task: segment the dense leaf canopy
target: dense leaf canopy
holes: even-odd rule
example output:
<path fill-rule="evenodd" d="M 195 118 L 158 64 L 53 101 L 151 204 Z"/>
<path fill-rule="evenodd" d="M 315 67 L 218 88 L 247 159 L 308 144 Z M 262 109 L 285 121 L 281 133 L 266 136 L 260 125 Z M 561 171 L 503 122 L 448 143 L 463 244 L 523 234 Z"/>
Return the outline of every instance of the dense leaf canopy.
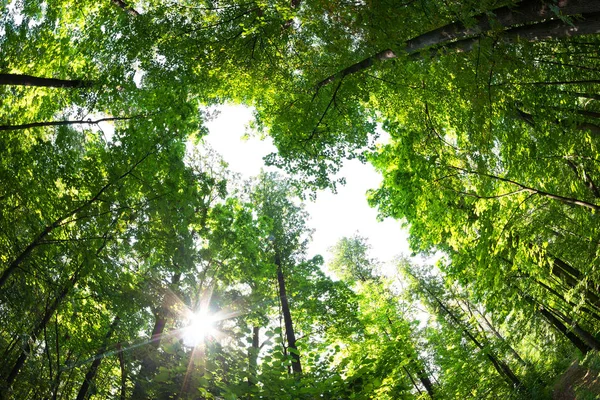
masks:
<path fill-rule="evenodd" d="M 0 398 L 153 399 L 487 399 L 594 398 L 600 393 L 586 377 L 599 374 L 600 290 L 600 0 L 404 0 L 259 0 L 109 0 L 0 0 L 0 393 Z M 367 196 L 382 217 L 396 218 L 409 230 L 413 256 L 437 256 L 436 266 L 401 257 L 386 268 L 360 234 L 338 239 L 328 261 L 307 251 L 312 232 L 301 199 L 345 182 L 338 174 L 346 159 L 372 163 L 383 179 Z M 279 150 L 264 161 L 285 170 L 242 181 L 203 140 L 211 110 L 228 102 L 253 108 L 252 134 L 271 137 Z M 562 388 L 561 373 L 582 377 Z"/>

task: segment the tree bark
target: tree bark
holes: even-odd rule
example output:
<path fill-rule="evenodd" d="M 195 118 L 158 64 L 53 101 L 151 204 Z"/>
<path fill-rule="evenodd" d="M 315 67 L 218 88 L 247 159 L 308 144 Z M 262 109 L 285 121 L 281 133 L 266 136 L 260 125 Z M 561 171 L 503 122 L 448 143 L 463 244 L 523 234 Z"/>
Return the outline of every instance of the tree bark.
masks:
<path fill-rule="evenodd" d="M 455 22 L 408 40 L 401 51 L 408 55 L 413 55 L 428 48 L 434 48 L 434 56 L 440 48 L 452 49 L 462 51 L 469 51 L 483 33 L 490 31 L 497 27 L 502 28 L 512 28 L 505 31 L 503 37 L 510 41 L 521 39 L 534 41 L 569 36 L 598 33 L 599 22 L 598 17 L 595 13 L 600 12 L 600 3 L 596 1 L 577 0 L 560 2 L 558 7 L 562 16 L 584 14 L 584 21 L 577 21 L 570 25 L 561 20 L 555 20 L 559 17 L 551 10 L 544 1 L 522 1 L 515 7 L 502 7 L 490 11 L 496 16 L 491 20 L 488 13 L 475 16 L 475 25 L 466 28 L 462 22 Z M 339 78 L 367 69 L 377 62 L 397 58 L 398 54 L 391 49 L 385 49 L 342 70 L 324 79 L 317 84 L 317 88 L 324 86 Z M 534 24 L 516 27 L 525 24 Z"/>
<path fill-rule="evenodd" d="M 576 322 L 562 313 L 555 309 L 550 309 L 548 306 L 548 310 L 564 321 L 567 325 L 571 327 L 574 333 L 590 348 L 597 351 L 600 350 L 600 343 L 592 334 L 582 327 Z"/>
<path fill-rule="evenodd" d="M 137 375 L 131 399 L 136 400 L 146 399 L 146 380 L 155 374 L 158 366 L 154 358 L 159 349 L 160 345 L 172 306 L 170 297 L 166 297 L 160 307 L 155 313 L 155 322 L 149 343 L 148 353 L 142 358 L 140 370 Z M 175 273 L 171 279 L 171 284 L 174 286 L 179 284 L 181 277 L 181 273 Z"/>
<path fill-rule="evenodd" d="M 45 328 L 52 317 L 60 305 L 78 281 L 81 276 L 81 272 L 86 264 L 83 262 L 77 266 L 76 270 L 49 307 L 47 307 L 42 318 L 29 334 L 30 339 L 22 350 L 5 381 L 5 384 L 3 390 L 9 390 L 31 352 L 31 343 L 35 342 L 38 336 Z M 95 255 L 98 256 L 108 242 L 108 233 L 106 233 L 104 241 L 95 252 Z M 1 393 L 0 394 L 0 398 L 2 398 Z"/>
<path fill-rule="evenodd" d="M 588 346 L 576 335 L 572 332 L 557 318 L 551 313 L 542 306 L 540 306 L 538 310 L 553 327 L 567 337 L 575 347 L 577 347 L 584 355 L 592 349 Z"/>
<path fill-rule="evenodd" d="M 248 386 L 254 386 L 255 384 L 257 369 L 257 361 L 259 349 L 259 335 L 260 329 L 258 326 L 254 326 L 252 332 L 252 345 L 248 353 L 249 361 Z"/>
<path fill-rule="evenodd" d="M 139 12 L 134 9 L 125 2 L 122 0 L 112 0 L 112 3 L 121 8 L 128 14 L 134 16 L 136 16 L 140 15 Z"/>
<path fill-rule="evenodd" d="M 434 399 L 435 390 L 433 385 L 428 375 L 422 367 L 422 366 L 418 364 L 418 362 L 413 360 L 417 374 L 418 377 L 422 384 L 425 388 L 427 392 L 431 399 Z"/>
<path fill-rule="evenodd" d="M 0 85 L 30 86 L 41 87 L 66 88 L 90 88 L 95 82 L 82 80 L 66 80 L 62 79 L 38 77 L 22 74 L 0 74 Z"/>
<path fill-rule="evenodd" d="M 93 382 L 95 378 L 103 358 L 106 356 L 106 350 L 110 339 L 119 322 L 119 317 L 115 317 L 105 337 L 99 350 L 95 355 L 94 359 L 87 372 L 81 387 L 77 396 L 76 400 L 84 400 L 87 396 L 88 391 L 90 386 Z"/>
<path fill-rule="evenodd" d="M 277 267 L 277 276 L 279 289 L 279 293 L 284 321 L 286 337 L 288 345 L 288 349 L 294 349 L 290 352 L 292 357 L 292 371 L 296 374 L 301 374 L 302 372 L 299 353 L 297 347 L 295 334 L 285 286 L 285 280 L 281 264 L 280 256 L 276 252 L 275 259 L 275 263 Z"/>
<path fill-rule="evenodd" d="M 523 384 L 520 380 L 514 373 L 508 365 L 501 360 L 490 350 L 485 348 L 483 344 L 473 336 L 473 334 L 465 327 L 463 322 L 449 310 L 439 298 L 429 290 L 426 286 L 422 284 L 422 287 L 432 296 L 434 300 L 440 307 L 454 322 L 458 327 L 485 355 L 494 367 L 500 376 L 502 376 L 507 382 L 511 386 L 516 389 L 523 388 Z"/>
<path fill-rule="evenodd" d="M 95 120 L 76 120 L 54 121 L 49 121 L 37 122 L 15 125 L 0 125 L 0 131 L 9 131 L 27 129 L 37 127 L 61 126 L 65 126 L 83 124 L 97 124 L 103 122 L 118 121 L 122 121 L 129 120 L 137 118 L 144 117 L 142 114 L 138 116 L 126 117 L 111 117 L 103 118 Z"/>

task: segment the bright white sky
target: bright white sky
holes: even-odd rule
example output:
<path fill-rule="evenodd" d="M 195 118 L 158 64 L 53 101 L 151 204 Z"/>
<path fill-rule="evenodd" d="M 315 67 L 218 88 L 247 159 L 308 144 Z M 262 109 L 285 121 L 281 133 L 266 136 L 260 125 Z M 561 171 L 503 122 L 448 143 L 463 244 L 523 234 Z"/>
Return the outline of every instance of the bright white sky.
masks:
<path fill-rule="evenodd" d="M 311 217 L 309 224 L 315 231 L 309 249 L 309 257 L 320 253 L 327 261 L 330 256 L 328 249 L 344 236 L 351 236 L 357 231 L 368 239 L 372 247 L 372 256 L 384 262 L 390 261 L 397 255 L 409 253 L 406 230 L 402 229 L 399 222 L 388 218 L 382 222 L 377 222 L 375 209 L 369 207 L 366 200 L 366 191 L 379 185 L 381 178 L 369 164 L 361 164 L 358 160 L 348 161 L 339 175 L 345 177 L 347 182 L 345 186 L 339 186 L 337 195 L 325 190 L 319 193 L 315 202 L 307 201 L 306 208 Z M 276 150 L 270 139 L 262 141 L 256 138 L 251 138 L 245 141 L 240 138 L 247 132 L 247 126 L 252 117 L 252 110 L 242 106 L 222 106 L 218 117 L 206 124 L 210 132 L 205 141 L 215 149 L 229 164 L 230 170 L 242 174 L 244 178 L 257 175 L 264 166 L 263 157 Z"/>

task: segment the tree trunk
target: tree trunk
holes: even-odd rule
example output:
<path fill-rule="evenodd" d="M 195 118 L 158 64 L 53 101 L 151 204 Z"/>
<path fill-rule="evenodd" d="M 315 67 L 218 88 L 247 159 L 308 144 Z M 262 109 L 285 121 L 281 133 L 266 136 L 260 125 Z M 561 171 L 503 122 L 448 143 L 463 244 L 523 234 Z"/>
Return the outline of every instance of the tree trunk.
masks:
<path fill-rule="evenodd" d="M 121 343 L 118 343 L 116 347 L 117 348 L 119 364 L 121 373 L 121 381 L 120 396 L 120 400 L 126 400 L 126 383 L 127 377 L 124 357 L 123 350 Z"/>
<path fill-rule="evenodd" d="M 476 23 L 471 27 L 465 27 L 462 22 L 455 22 L 408 40 L 402 51 L 408 55 L 414 55 L 428 48 L 435 48 L 434 55 L 441 48 L 455 49 L 461 51 L 469 51 L 478 40 L 481 34 L 492 30 L 496 27 L 509 28 L 517 25 L 532 24 L 506 30 L 503 37 L 509 40 L 525 39 L 534 41 L 569 36 L 598 33 L 598 17 L 595 13 L 600 12 L 600 3 L 596 1 L 577 0 L 560 2 L 558 7 L 562 16 L 576 15 L 585 13 L 583 21 L 574 21 L 572 26 L 561 20 L 555 20 L 559 17 L 542 1 L 529 1 L 520 2 L 516 7 L 502 7 L 474 17 Z M 399 57 L 392 49 L 385 49 L 344 69 L 339 72 L 324 79 L 317 84 L 317 88 L 324 86 L 339 78 L 367 69 L 377 62 Z M 494 18 L 490 21 L 489 14 L 495 14 Z"/>
<path fill-rule="evenodd" d="M 575 198 L 567 197 L 547 192 L 533 188 L 510 179 L 486 173 L 469 170 L 451 165 L 447 167 L 468 174 L 477 175 L 504 182 L 517 186 L 522 191 L 559 201 L 565 204 L 586 208 L 595 212 L 600 210 L 600 205 L 599 205 Z"/>
<path fill-rule="evenodd" d="M 572 332 L 557 318 L 551 313 L 542 306 L 540 306 L 538 310 L 546 319 L 550 324 L 552 326 L 567 337 L 575 347 L 577 347 L 584 355 L 592 349 L 588 346 L 576 335 Z"/>
<path fill-rule="evenodd" d="M 119 317 L 115 317 L 106 335 L 100 348 L 96 354 L 93 361 L 88 370 L 78 394 L 76 400 L 84 400 L 87 396 L 88 391 L 90 386 L 93 382 L 96 376 L 99 367 L 103 359 L 106 355 L 105 353 L 108 346 L 108 343 L 119 321 Z"/>
<path fill-rule="evenodd" d="M 299 353 L 297 349 L 295 334 L 293 326 L 291 314 L 287 297 L 284 277 L 279 254 L 276 254 L 275 259 L 275 263 L 277 267 L 277 276 L 279 289 L 279 293 L 284 321 L 286 337 L 288 345 L 288 349 L 293 349 L 290 351 L 292 358 L 292 369 L 295 374 L 301 374 L 302 372 Z"/>
<path fill-rule="evenodd" d="M 547 290 L 554 295 L 559 299 L 565 303 L 573 307 L 577 307 L 577 304 L 571 301 L 569 301 L 562 295 L 559 292 L 548 285 L 536 279 L 534 279 L 535 282 Z M 595 311 L 586 307 L 580 307 L 581 310 L 587 313 L 592 317 L 598 321 L 600 321 L 600 315 Z"/>
<path fill-rule="evenodd" d="M 159 309 L 155 313 L 155 323 L 152 331 L 151 338 L 148 344 L 150 347 L 147 354 L 142 358 L 140 370 L 137 375 L 131 399 L 136 400 L 146 399 L 146 381 L 155 374 L 158 367 L 155 357 L 158 351 L 171 310 L 171 298 L 167 295 Z M 180 283 L 181 273 L 175 273 L 171 279 L 171 284 L 174 286 Z"/>
<path fill-rule="evenodd" d="M 19 74 L 0 74 L 0 85 L 32 86 L 41 87 L 68 88 L 90 88 L 95 82 L 82 80 L 65 80 L 61 79 L 37 77 L 29 75 Z"/>
<path fill-rule="evenodd" d="M 27 129 L 37 127 L 61 126 L 65 126 L 81 124 L 97 124 L 102 122 L 130 120 L 136 118 L 143 117 L 141 114 L 140 116 L 126 117 L 109 117 L 96 120 L 77 120 L 55 121 L 51 121 L 37 122 L 15 125 L 0 125 L 0 131 L 9 131 Z"/>
<path fill-rule="evenodd" d="M 121 8 L 127 13 L 130 15 L 134 16 L 138 16 L 139 12 L 134 9 L 122 0 L 112 0 L 113 4 Z"/>
<path fill-rule="evenodd" d="M 86 264 L 82 261 L 77 267 L 73 274 L 61 291 L 56 297 L 50 306 L 46 308 L 44 315 L 37 325 L 33 329 L 29 335 L 30 339 L 24 347 L 5 381 L 4 390 L 9 390 L 28 357 L 31 351 L 31 343 L 35 342 L 38 336 L 45 328 L 52 317 L 60 305 L 78 281 L 81 276 L 81 272 Z M 95 253 L 97 257 L 108 243 L 108 231 L 104 236 L 104 241 L 98 248 Z M 0 394 L 0 398 L 2 398 L 1 393 Z"/>
<path fill-rule="evenodd" d="M 434 393 L 435 395 L 434 387 L 428 375 L 418 362 L 413 360 L 415 370 L 417 371 L 417 375 L 422 384 L 425 388 L 430 397 L 430 398 L 434 399 Z"/>
<path fill-rule="evenodd" d="M 548 307 L 550 312 L 554 314 L 564 321 L 567 325 L 571 327 L 573 331 L 587 346 L 596 351 L 600 350 L 600 342 L 589 332 L 583 328 L 576 322 L 562 313 L 555 309 L 551 309 Z"/>
<path fill-rule="evenodd" d="M 523 384 L 507 364 L 497 358 L 497 356 L 490 350 L 485 348 L 485 346 L 475 338 L 471 332 L 467 329 L 462 321 L 450 311 L 438 297 L 429 290 L 423 283 L 422 286 L 433 298 L 440 307 L 455 323 L 458 327 L 485 355 L 490 361 L 500 376 L 502 376 L 507 382 L 511 386 L 516 389 L 523 388 Z"/>
<path fill-rule="evenodd" d="M 255 385 L 256 376 L 257 370 L 257 361 L 259 349 L 259 333 L 260 329 L 258 326 L 254 326 L 253 329 L 252 342 L 252 346 L 248 352 L 249 362 L 248 385 L 251 386 Z"/>

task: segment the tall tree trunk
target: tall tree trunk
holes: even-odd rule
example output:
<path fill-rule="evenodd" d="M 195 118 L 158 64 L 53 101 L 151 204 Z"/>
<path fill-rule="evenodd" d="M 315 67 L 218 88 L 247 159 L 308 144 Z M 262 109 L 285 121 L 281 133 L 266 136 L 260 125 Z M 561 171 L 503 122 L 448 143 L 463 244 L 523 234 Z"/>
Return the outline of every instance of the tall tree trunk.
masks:
<path fill-rule="evenodd" d="M 413 360 L 415 371 L 416 369 L 417 375 L 422 384 L 425 388 L 430 398 L 434 399 L 435 390 L 433 385 L 428 375 L 425 371 L 423 367 L 419 365 L 418 361 Z"/>
<path fill-rule="evenodd" d="M 553 257 L 552 262 L 551 273 L 565 283 L 569 287 L 575 289 L 579 287 L 584 277 L 582 273 L 567 263 L 557 257 Z M 585 289 L 584 294 L 589 303 L 595 307 L 600 308 L 600 297 L 592 291 Z"/>
<path fill-rule="evenodd" d="M 559 292 L 548 285 L 536 279 L 534 279 L 535 282 L 547 290 L 552 294 L 565 303 L 573 307 L 579 306 L 573 302 L 568 300 L 561 294 Z M 600 322 L 600 316 L 597 312 L 592 309 L 585 307 L 580 307 L 581 310 L 590 315 L 590 316 Z"/>
<path fill-rule="evenodd" d="M 552 309 L 548 306 L 548 310 L 564 321 L 573 331 L 587 346 L 596 351 L 600 350 L 600 343 L 592 334 L 582 327 L 576 322 L 567 316 L 556 309 Z"/>
<path fill-rule="evenodd" d="M 69 80 L 50 78 L 37 77 L 29 75 L 19 74 L 0 74 L 0 85 L 32 86 L 41 87 L 68 88 L 90 88 L 95 82 L 82 80 Z"/>
<path fill-rule="evenodd" d="M 420 396 L 422 393 L 422 392 L 417 383 L 408 369 L 404 366 L 403 365 L 403 369 L 411 381 L 414 387 L 417 391 Z"/>
<path fill-rule="evenodd" d="M 55 229 L 59 227 L 69 218 L 77 214 L 98 200 L 103 193 L 110 187 L 122 180 L 133 172 L 137 166 L 141 164 L 152 152 L 149 152 L 129 168 L 129 169 L 114 180 L 106 184 L 92 197 L 79 206 L 67 212 L 49 225 L 13 260 L 0 276 L 0 289 L 3 287 L 7 280 L 16 270 L 19 266 L 31 253 L 35 248 L 41 244 L 44 238 L 45 238 Z"/>
<path fill-rule="evenodd" d="M 117 316 L 113 321 L 103 341 L 101 346 L 98 350 L 94 357 L 94 359 L 89 368 L 85 376 L 84 380 L 77 396 L 76 400 L 84 400 L 87 396 L 88 391 L 90 386 L 93 382 L 95 378 L 103 358 L 105 357 L 106 350 L 110 339 L 119 322 L 119 317 Z"/>
<path fill-rule="evenodd" d="M 49 307 L 46 308 L 42 318 L 29 334 L 30 339 L 23 348 L 5 381 L 2 391 L 9 390 L 11 387 L 28 357 L 31 351 L 31 343 L 34 343 L 39 335 L 46 327 L 48 323 L 58 308 L 78 281 L 81 276 L 81 272 L 86 264 L 85 261 L 78 265 L 76 269 L 65 285 Z M 104 242 L 98 248 L 95 253 L 97 257 L 108 243 L 108 231 L 104 235 Z M 0 392 L 0 398 L 2 398 L 2 392 Z"/>
<path fill-rule="evenodd" d="M 116 347 L 118 354 L 119 363 L 121 374 L 120 400 L 126 400 L 126 385 L 127 377 L 124 356 L 123 349 L 121 343 L 119 342 Z"/>
<path fill-rule="evenodd" d="M 433 48 L 434 55 L 441 48 L 469 51 L 482 33 L 492 30 L 495 26 L 509 28 L 518 25 L 525 25 L 506 30 L 503 37 L 508 40 L 514 40 L 519 38 L 532 41 L 563 37 L 597 33 L 599 28 L 598 17 L 595 13 L 600 12 L 600 3 L 596 1 L 577 0 L 560 2 L 558 6 L 562 17 L 571 15 L 584 14 L 584 19 L 575 22 L 571 25 L 561 20 L 557 16 L 544 1 L 522 1 L 515 7 L 502 7 L 474 17 L 475 24 L 466 28 L 462 22 L 455 22 L 408 40 L 400 52 L 410 55 L 414 55 L 428 48 Z M 398 54 L 391 49 L 385 49 L 342 70 L 335 74 L 329 76 L 318 83 L 317 88 L 324 86 L 337 79 L 365 70 L 377 62 L 397 58 Z M 496 16 L 491 20 L 488 16 L 492 14 Z"/>
<path fill-rule="evenodd" d="M 275 263 L 277 267 L 277 276 L 279 289 L 279 293 L 284 321 L 287 342 L 288 344 L 288 349 L 293 349 L 290 351 L 292 358 L 292 369 L 295 374 L 301 374 L 302 372 L 299 353 L 297 348 L 295 334 L 293 326 L 292 319 L 287 296 L 286 292 L 285 281 L 279 254 L 277 252 L 275 258 Z"/>
<path fill-rule="evenodd" d="M 567 337 L 575 347 L 577 347 L 584 355 L 592 349 L 587 345 L 576 335 L 565 326 L 559 319 L 546 309 L 542 305 L 537 309 L 553 327 Z"/>
<path fill-rule="evenodd" d="M 171 309 L 174 294 L 172 297 L 169 292 L 163 300 L 163 303 L 155 313 L 155 321 L 149 343 L 149 347 L 141 362 L 141 367 L 136 377 L 133 391 L 131 399 L 136 400 L 146 399 L 146 381 L 155 374 L 158 368 L 155 358 L 158 352 Z M 172 286 L 178 285 L 181 278 L 181 273 L 175 273 L 171 279 Z"/>
<path fill-rule="evenodd" d="M 55 121 L 51 121 L 37 122 L 15 125 L 0 125 L 0 131 L 7 131 L 27 129 L 37 127 L 61 126 L 65 126 L 83 124 L 89 124 L 87 125 L 102 123 L 100 122 L 120 121 L 129 120 L 137 118 L 144 117 L 142 114 L 138 116 L 126 117 L 111 117 L 103 118 L 95 120 L 75 120 Z"/>
<path fill-rule="evenodd" d="M 248 360 L 249 365 L 248 380 L 248 385 L 251 386 L 255 385 L 256 381 L 257 365 L 257 361 L 259 350 L 259 337 L 260 327 L 254 325 L 252 332 L 252 345 L 248 352 L 249 362 Z"/>
<path fill-rule="evenodd" d="M 430 291 L 428 287 L 421 282 L 421 286 L 425 289 L 439 306 L 454 322 L 457 326 L 485 355 L 494 367 L 500 376 L 502 376 L 507 382 L 510 385 L 516 389 L 521 389 L 524 387 L 522 383 L 509 366 L 497 357 L 494 352 L 484 346 L 466 327 L 462 320 L 449 310 L 445 305 L 434 293 Z"/>

